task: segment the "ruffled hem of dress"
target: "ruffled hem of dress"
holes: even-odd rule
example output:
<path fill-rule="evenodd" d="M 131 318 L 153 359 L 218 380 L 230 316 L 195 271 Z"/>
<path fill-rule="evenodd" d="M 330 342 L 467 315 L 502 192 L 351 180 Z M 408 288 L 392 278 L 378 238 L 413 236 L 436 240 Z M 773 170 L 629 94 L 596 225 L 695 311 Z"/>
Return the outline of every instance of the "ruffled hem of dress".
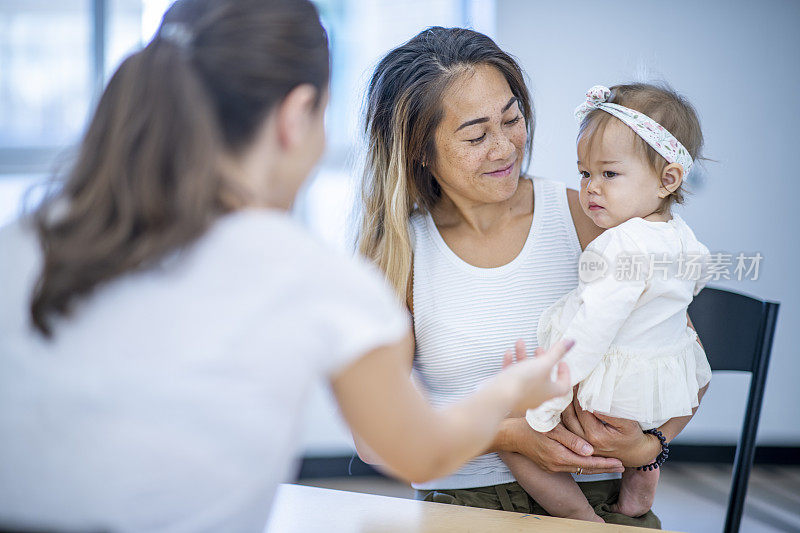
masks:
<path fill-rule="evenodd" d="M 686 327 L 686 336 L 679 345 L 653 353 L 648 353 L 647 357 L 612 345 L 600 362 L 580 384 L 577 395 L 580 405 L 585 410 L 638 421 L 644 429 L 658 426 L 670 418 L 688 415 L 699 405 L 698 391 L 710 381 L 711 370 L 704 351 L 697 341 L 697 336 L 693 329 Z M 553 324 L 565 302 L 566 296 L 542 313 L 537 330 L 539 345 L 548 349 L 563 336 Z"/>

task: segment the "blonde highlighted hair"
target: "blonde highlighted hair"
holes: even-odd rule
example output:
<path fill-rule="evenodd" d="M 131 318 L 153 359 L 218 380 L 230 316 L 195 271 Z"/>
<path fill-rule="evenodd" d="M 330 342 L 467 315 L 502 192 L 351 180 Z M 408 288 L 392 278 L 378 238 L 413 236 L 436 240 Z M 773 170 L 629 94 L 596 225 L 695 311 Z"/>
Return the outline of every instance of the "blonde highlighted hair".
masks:
<path fill-rule="evenodd" d="M 441 189 L 430 168 L 436 160 L 435 134 L 444 114 L 442 103 L 444 93 L 454 81 L 478 65 L 492 65 L 504 76 L 519 104 L 528 132 L 524 169 L 529 161 L 534 127 L 533 106 L 522 71 L 516 61 L 497 46 L 489 37 L 471 30 L 460 28 L 430 27 L 404 44 L 392 50 L 380 61 L 373 74 L 368 88 L 364 129 L 368 142 L 362 190 L 362 221 L 357 243 L 359 252 L 374 262 L 384 273 L 401 300 L 408 301 L 412 265 L 412 245 L 408 229 L 409 219 L 416 210 L 429 212 L 441 198 Z"/>

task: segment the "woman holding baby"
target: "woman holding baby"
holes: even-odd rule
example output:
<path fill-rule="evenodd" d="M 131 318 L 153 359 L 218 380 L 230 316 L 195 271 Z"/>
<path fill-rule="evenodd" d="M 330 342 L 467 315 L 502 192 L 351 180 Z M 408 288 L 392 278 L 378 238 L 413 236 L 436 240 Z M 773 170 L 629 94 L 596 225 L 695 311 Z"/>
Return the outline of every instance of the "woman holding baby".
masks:
<path fill-rule="evenodd" d="M 413 316 L 415 354 L 408 364 L 431 404 L 442 407 L 463 397 L 501 369 L 501 362 L 489 355 L 516 341 L 518 354 L 539 344 L 536 334 L 539 314 L 578 285 L 578 261 L 583 249 L 604 231 L 581 210 L 578 193 L 559 182 L 526 176 L 534 128 L 534 109 L 520 66 L 485 35 L 466 29 L 433 27 L 388 53 L 377 66 L 369 85 L 365 127 L 369 143 L 363 193 L 363 218 L 358 249 L 380 267 Z M 507 465 L 524 455 L 546 472 L 572 472 L 594 513 L 607 522 L 660 528 L 660 522 L 651 510 L 632 518 L 615 506 L 620 492 L 620 473 L 626 468 L 652 463 L 662 449 L 660 439 L 644 432 L 635 421 L 596 416 L 579 408 L 577 402 L 562 413 L 562 422 L 546 433 L 535 432 L 519 413 L 507 418 L 486 452 L 449 476 L 414 485 L 421 500 L 547 515 L 546 510 L 523 490 Z M 680 432 L 692 416 L 673 418 L 658 428 L 668 442 Z M 360 456 L 371 463 L 381 461 L 357 440 Z"/>

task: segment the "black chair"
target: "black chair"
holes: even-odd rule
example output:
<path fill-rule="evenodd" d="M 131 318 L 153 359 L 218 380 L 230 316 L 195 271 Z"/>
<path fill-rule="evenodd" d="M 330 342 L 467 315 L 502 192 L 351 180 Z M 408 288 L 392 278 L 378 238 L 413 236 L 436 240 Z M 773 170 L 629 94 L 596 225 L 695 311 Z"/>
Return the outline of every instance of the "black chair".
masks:
<path fill-rule="evenodd" d="M 743 371 L 752 373 L 744 421 L 735 456 L 724 533 L 735 533 L 739 531 L 750 473 L 755 453 L 755 444 L 768 366 L 780 303 L 765 301 L 725 290 L 707 287 L 699 293 L 689 307 L 689 314 L 707 354 L 712 371 Z"/>

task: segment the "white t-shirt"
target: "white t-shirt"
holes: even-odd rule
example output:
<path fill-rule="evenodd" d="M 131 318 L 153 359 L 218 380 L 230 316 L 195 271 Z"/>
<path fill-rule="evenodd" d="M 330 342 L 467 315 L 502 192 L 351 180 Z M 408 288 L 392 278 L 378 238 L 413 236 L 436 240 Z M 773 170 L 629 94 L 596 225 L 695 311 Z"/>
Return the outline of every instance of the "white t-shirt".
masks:
<path fill-rule="evenodd" d="M 281 211 L 243 211 L 223 217 L 189 249 L 165 259 L 158 267 L 122 276 L 77 301 L 71 317 L 54 320 L 54 338 L 49 342 L 29 325 L 29 297 L 42 260 L 35 234 L 21 221 L 0 229 L 0 525 L 124 531 L 258 531 L 264 527 L 276 486 L 291 475 L 304 402 L 313 380 L 330 376 L 370 350 L 399 340 L 409 331 L 409 318 L 374 268 L 321 246 Z"/>

